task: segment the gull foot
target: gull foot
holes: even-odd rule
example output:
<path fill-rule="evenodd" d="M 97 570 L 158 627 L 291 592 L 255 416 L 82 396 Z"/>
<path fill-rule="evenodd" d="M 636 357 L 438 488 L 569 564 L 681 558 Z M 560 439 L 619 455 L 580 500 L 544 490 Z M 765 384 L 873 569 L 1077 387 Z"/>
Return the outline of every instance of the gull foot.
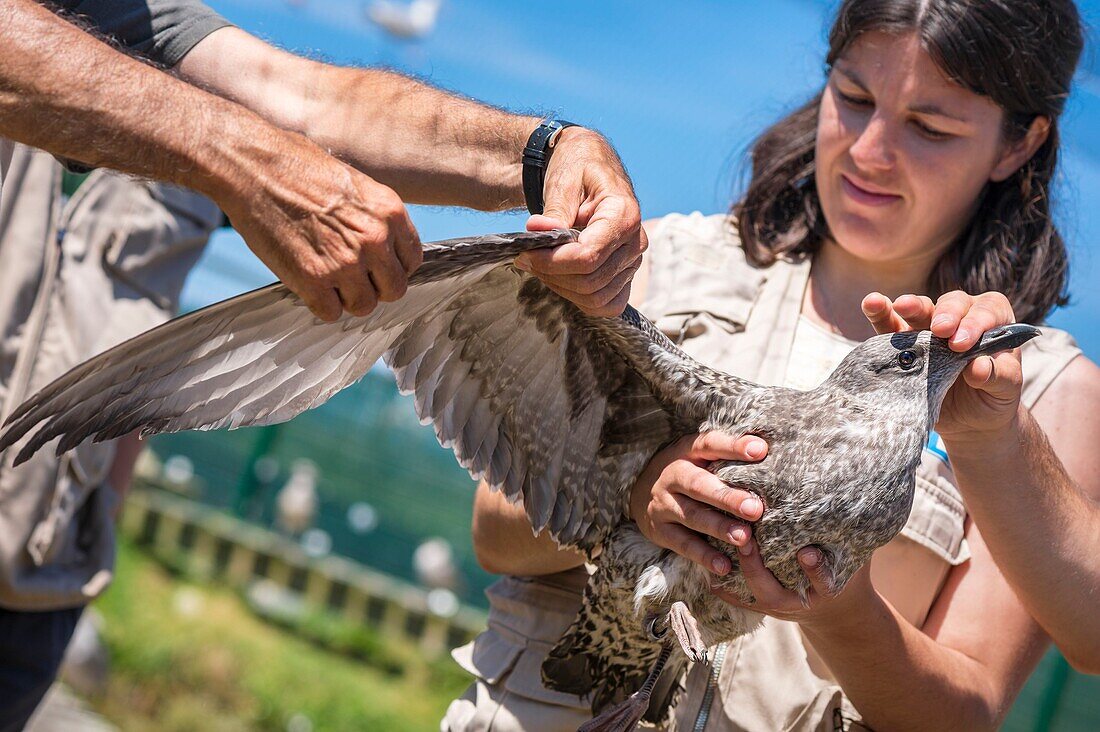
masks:
<path fill-rule="evenodd" d="M 671 607 L 668 615 L 669 625 L 686 655 L 693 661 L 697 663 L 708 663 L 707 649 L 702 637 L 696 620 L 683 601 L 676 601 Z"/>
<path fill-rule="evenodd" d="M 578 728 L 578 732 L 631 732 L 643 717 L 649 706 L 653 690 L 671 654 L 671 646 L 665 645 L 641 688 L 625 700 L 605 710 L 599 715 Z"/>

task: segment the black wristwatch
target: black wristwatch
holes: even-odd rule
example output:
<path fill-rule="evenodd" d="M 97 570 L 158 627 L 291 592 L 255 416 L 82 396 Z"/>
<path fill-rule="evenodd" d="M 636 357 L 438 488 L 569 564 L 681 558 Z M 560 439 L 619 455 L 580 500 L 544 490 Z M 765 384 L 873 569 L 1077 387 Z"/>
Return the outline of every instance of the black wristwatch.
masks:
<path fill-rule="evenodd" d="M 561 120 L 544 119 L 530 136 L 524 149 L 522 159 L 522 177 L 525 200 L 528 210 L 532 214 L 541 214 L 544 210 L 543 190 L 545 174 L 554 146 L 561 131 L 569 127 L 579 126 L 574 123 Z"/>

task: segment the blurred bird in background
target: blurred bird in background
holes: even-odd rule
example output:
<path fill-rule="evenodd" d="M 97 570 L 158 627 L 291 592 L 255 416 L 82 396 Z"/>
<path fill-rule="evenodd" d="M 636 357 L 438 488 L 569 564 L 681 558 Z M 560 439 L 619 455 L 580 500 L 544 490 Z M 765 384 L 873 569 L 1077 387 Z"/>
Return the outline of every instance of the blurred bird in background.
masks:
<path fill-rule="evenodd" d="M 276 523 L 283 530 L 292 535 L 299 535 L 312 525 L 318 508 L 317 483 L 319 472 L 318 468 L 311 460 L 299 459 L 292 464 L 291 474 L 286 483 L 276 496 Z"/>
<path fill-rule="evenodd" d="M 435 27 L 442 4 L 442 0 L 413 0 L 407 3 L 397 2 L 393 0 L 375 0 L 368 7 L 366 11 L 368 18 L 393 36 L 405 40 L 415 40 L 429 35 Z"/>

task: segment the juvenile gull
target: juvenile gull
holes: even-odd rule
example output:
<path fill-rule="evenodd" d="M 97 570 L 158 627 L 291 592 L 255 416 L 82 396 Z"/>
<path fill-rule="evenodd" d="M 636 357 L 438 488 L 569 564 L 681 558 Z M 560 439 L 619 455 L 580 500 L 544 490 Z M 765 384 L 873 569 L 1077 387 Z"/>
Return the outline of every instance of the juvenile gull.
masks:
<path fill-rule="evenodd" d="M 762 616 L 724 603 L 710 593 L 714 577 L 686 559 L 647 542 L 627 516 L 630 487 L 655 453 L 683 435 L 711 430 L 761 435 L 770 443 L 769 455 L 761 464 L 718 463 L 711 467 L 723 480 L 758 493 L 767 508 L 753 530 L 763 561 L 785 587 L 805 595 L 809 584 L 795 557 L 801 546 L 819 546 L 832 587 L 839 590 L 873 553 L 899 532 L 909 515 L 919 457 L 947 390 L 970 359 L 1019 345 L 1039 333 L 1029 325 L 1012 325 L 987 332 L 973 350 L 958 355 L 927 331 L 877 336 L 856 347 L 821 387 L 807 392 L 759 386 L 706 367 L 685 354 L 633 308 L 612 319 L 588 316 L 510 263 L 519 252 L 574 241 L 576 232 L 560 231 L 459 239 L 425 245 L 424 264 L 411 276 L 407 296 L 362 318 L 346 314 L 331 324 L 319 320 L 283 285 L 275 284 L 176 319 L 79 365 L 21 405 L 7 421 L 0 448 L 18 447 L 17 464 L 57 437 L 56 451 L 142 429 L 142 434 L 278 423 L 320 404 L 361 377 L 381 355 L 395 372 L 401 390 L 414 395 L 417 414 L 470 473 L 522 504 L 535 532 L 547 530 L 559 544 L 581 550 L 597 564 L 577 619 L 542 666 L 547 686 L 587 697 L 598 716 L 586 729 L 630 730 L 646 710 L 658 673 L 674 673 L 690 658 L 704 662 L 707 647 L 754 629 Z M 744 600 L 751 600 L 732 546 L 715 542 L 735 568 L 719 582 Z M 672 700 L 668 695 L 651 706 L 659 716 Z"/>

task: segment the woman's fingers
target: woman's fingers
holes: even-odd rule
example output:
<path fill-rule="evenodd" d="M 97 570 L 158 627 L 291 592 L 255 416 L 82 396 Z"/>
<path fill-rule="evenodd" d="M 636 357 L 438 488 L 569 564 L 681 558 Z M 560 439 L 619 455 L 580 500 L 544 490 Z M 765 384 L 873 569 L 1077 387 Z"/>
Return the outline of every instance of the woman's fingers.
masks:
<path fill-rule="evenodd" d="M 924 330 L 929 329 L 935 306 L 934 302 L 928 296 L 904 295 L 895 300 L 893 305 L 895 313 L 902 318 L 910 330 Z"/>
<path fill-rule="evenodd" d="M 754 605 L 766 607 L 777 610 L 787 608 L 792 609 L 802 606 L 796 595 L 782 586 L 771 572 L 764 564 L 755 541 L 749 541 L 739 549 L 739 560 L 740 568 L 746 582 L 756 601 Z"/>
<path fill-rule="evenodd" d="M 763 504 L 756 495 L 743 490 L 732 488 L 711 472 L 690 463 L 683 463 L 677 466 L 675 479 L 678 493 L 700 503 L 737 516 L 748 521 L 757 521 L 763 513 Z"/>
<path fill-rule="evenodd" d="M 698 534 L 678 524 L 665 524 L 660 533 L 660 537 L 667 544 L 661 544 L 694 562 L 706 570 L 719 576 L 723 576 L 731 571 L 732 563 L 726 555 L 711 546 Z"/>
<path fill-rule="evenodd" d="M 1003 352 L 990 356 L 984 356 L 977 358 L 967 366 L 963 373 L 964 380 L 968 386 L 986 393 L 994 399 L 1010 403 L 1018 400 L 1022 384 L 1022 369 L 1020 359 L 1010 352 Z"/>
<path fill-rule="evenodd" d="M 891 300 L 880 293 L 875 292 L 865 296 L 861 304 L 862 312 L 878 334 L 892 333 L 909 329 L 907 323 L 895 311 Z"/>
<path fill-rule="evenodd" d="M 754 462 L 765 458 L 768 447 L 764 440 L 754 435 L 733 436 L 722 432 L 713 431 L 689 436 L 682 438 L 678 445 L 683 449 L 682 457 L 702 464 L 720 460 L 733 460 L 747 462 Z"/>
<path fill-rule="evenodd" d="M 962 352 L 972 347 L 987 330 L 1016 321 L 1010 302 L 1003 294 L 991 292 L 976 296 L 960 291 L 952 291 L 941 296 L 936 304 L 930 327 L 934 335 L 948 339 L 950 348 L 957 352 Z"/>
<path fill-rule="evenodd" d="M 808 546 L 801 548 L 797 554 L 798 562 L 809 580 L 813 591 L 817 594 L 827 598 L 834 595 L 830 573 L 827 569 L 824 552 L 816 546 Z"/>
<path fill-rule="evenodd" d="M 697 532 L 711 536 L 720 541 L 734 544 L 738 546 L 743 545 L 751 535 L 751 530 L 747 523 L 733 519 L 721 512 L 715 510 L 708 505 L 683 495 L 674 496 L 675 510 L 670 518 L 675 522 Z"/>

